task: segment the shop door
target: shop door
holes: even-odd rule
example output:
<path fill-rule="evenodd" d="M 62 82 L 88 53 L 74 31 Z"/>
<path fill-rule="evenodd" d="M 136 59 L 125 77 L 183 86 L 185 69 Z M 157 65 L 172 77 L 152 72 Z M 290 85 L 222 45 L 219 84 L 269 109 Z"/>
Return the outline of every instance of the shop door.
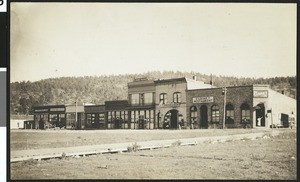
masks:
<path fill-rule="evenodd" d="M 116 118 L 114 121 L 114 128 L 116 129 L 120 129 L 121 127 L 121 122 L 119 118 Z"/>
<path fill-rule="evenodd" d="M 144 129 L 145 127 L 145 120 L 143 115 L 140 115 L 139 118 L 138 123 L 139 129 Z"/>
<path fill-rule="evenodd" d="M 45 123 L 43 118 L 42 117 L 39 121 L 39 129 L 44 129 L 44 125 Z"/>
<path fill-rule="evenodd" d="M 282 112 L 281 117 L 281 121 L 284 128 L 288 128 L 289 126 L 289 116 L 287 114 L 283 114 Z"/>
<path fill-rule="evenodd" d="M 263 126 L 264 128 L 265 124 L 265 109 L 264 104 L 258 104 L 256 110 L 256 126 Z"/>
<path fill-rule="evenodd" d="M 200 121 L 200 128 L 204 128 L 207 129 L 208 127 L 208 121 L 207 106 L 204 105 L 200 107 L 200 116 L 201 114 Z"/>
<path fill-rule="evenodd" d="M 74 122 L 77 122 L 77 129 L 81 129 L 82 128 L 81 124 L 82 126 L 81 118 L 81 114 L 79 113 L 77 113 L 77 121 Z"/>
<path fill-rule="evenodd" d="M 177 129 L 178 125 L 178 111 L 174 109 L 170 111 L 171 114 L 170 123 L 171 121 L 170 125 L 170 129 Z"/>

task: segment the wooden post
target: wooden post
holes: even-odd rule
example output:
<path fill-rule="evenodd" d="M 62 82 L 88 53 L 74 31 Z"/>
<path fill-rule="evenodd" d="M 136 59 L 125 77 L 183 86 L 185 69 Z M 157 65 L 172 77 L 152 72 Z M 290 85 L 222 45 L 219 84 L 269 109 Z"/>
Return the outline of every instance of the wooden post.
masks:
<path fill-rule="evenodd" d="M 75 101 L 75 128 L 77 125 L 80 129 L 82 127 L 78 125 L 77 118 L 77 101 Z"/>
<path fill-rule="evenodd" d="M 272 130 L 273 128 L 273 119 L 272 108 L 271 110 L 271 120 Z"/>
<path fill-rule="evenodd" d="M 224 109 L 223 116 L 223 129 L 225 129 L 225 125 L 226 115 L 226 94 L 227 90 L 225 86 L 223 89 L 225 90 L 223 90 L 224 94 L 224 98 L 223 111 Z"/>

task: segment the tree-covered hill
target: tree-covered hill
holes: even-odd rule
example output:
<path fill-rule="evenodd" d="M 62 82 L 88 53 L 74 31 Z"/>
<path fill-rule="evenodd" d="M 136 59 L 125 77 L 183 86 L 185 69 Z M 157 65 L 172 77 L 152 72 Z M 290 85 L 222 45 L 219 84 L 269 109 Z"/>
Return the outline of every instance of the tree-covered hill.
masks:
<path fill-rule="evenodd" d="M 224 86 L 262 84 L 269 84 L 271 88 L 279 92 L 285 91 L 285 94 L 293 98 L 296 98 L 296 77 L 259 78 L 259 79 L 250 78 L 207 75 L 195 72 L 181 72 L 167 71 L 161 72 L 157 71 L 153 71 L 142 74 L 126 74 L 120 75 L 98 76 L 72 77 L 63 77 L 46 79 L 34 82 L 14 82 L 10 84 L 10 110 L 11 114 L 28 114 L 28 113 L 32 106 L 41 105 L 64 104 L 69 104 L 73 103 L 77 100 L 78 103 L 83 103 L 104 104 L 105 101 L 121 99 L 127 99 L 127 83 L 133 81 L 135 78 L 146 77 L 154 79 L 164 79 L 182 77 L 192 78 L 194 75 L 199 80 L 209 83 L 212 76 L 213 85 L 218 86 Z"/>

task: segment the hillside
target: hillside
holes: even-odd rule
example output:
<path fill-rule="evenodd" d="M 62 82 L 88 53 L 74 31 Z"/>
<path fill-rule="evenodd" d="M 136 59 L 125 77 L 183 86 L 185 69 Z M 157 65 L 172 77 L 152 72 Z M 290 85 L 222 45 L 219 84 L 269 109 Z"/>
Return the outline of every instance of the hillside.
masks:
<path fill-rule="evenodd" d="M 243 78 L 209 75 L 193 72 L 182 72 L 166 71 L 162 72 L 156 71 L 140 74 L 128 74 L 120 75 L 98 76 L 72 77 L 51 78 L 34 82 L 13 82 L 10 86 L 10 114 L 28 114 L 32 106 L 40 105 L 63 104 L 69 104 L 73 103 L 77 100 L 78 103 L 85 103 L 104 104 L 105 101 L 120 99 L 127 99 L 127 83 L 134 80 L 134 78 L 145 77 L 156 79 L 164 79 L 182 77 L 192 78 L 194 75 L 199 80 L 209 83 L 212 76 L 213 85 L 218 86 L 224 86 L 260 84 L 269 84 L 271 88 L 279 92 L 285 91 L 285 94 L 293 98 L 296 98 L 296 77 L 286 77 L 264 78 L 255 79 L 253 78 Z"/>

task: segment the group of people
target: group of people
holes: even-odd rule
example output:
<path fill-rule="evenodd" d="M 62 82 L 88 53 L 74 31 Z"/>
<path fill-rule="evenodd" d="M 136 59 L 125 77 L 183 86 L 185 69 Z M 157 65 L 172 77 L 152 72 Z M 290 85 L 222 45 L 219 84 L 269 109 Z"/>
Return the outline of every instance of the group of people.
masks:
<path fill-rule="evenodd" d="M 166 129 L 170 128 L 169 123 L 169 121 L 168 120 L 164 120 L 163 127 L 165 129 Z M 182 128 L 184 124 L 184 120 L 182 119 L 178 121 L 178 129 L 181 129 Z"/>
<path fill-rule="evenodd" d="M 249 121 L 245 118 L 242 119 L 243 128 L 247 128 L 251 126 L 249 126 Z"/>

